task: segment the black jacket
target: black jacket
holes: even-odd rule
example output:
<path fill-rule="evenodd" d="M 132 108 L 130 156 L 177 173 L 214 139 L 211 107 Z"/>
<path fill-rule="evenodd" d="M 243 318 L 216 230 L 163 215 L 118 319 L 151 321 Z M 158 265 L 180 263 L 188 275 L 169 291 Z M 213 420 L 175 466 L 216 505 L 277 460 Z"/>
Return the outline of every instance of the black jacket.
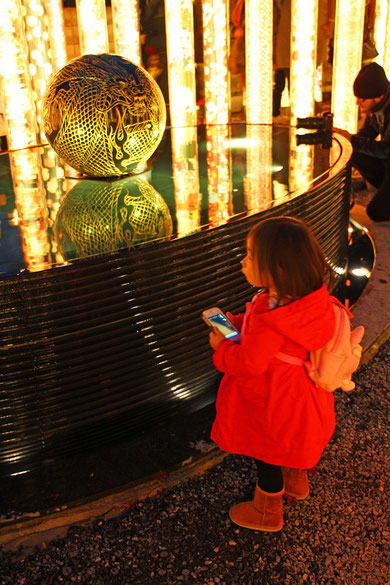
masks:
<path fill-rule="evenodd" d="M 351 142 L 354 152 L 366 154 L 379 159 L 386 159 L 390 162 L 390 90 L 388 90 L 388 94 L 383 104 L 378 111 L 367 115 L 366 119 L 362 128 L 355 135 L 351 136 Z M 379 135 L 381 140 L 375 140 Z"/>

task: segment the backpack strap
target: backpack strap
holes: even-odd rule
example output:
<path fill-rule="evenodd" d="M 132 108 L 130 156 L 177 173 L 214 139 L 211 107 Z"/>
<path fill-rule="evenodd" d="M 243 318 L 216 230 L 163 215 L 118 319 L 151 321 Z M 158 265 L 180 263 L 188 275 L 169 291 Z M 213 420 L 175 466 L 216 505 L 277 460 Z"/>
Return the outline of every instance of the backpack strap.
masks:
<path fill-rule="evenodd" d="M 351 315 L 344 305 L 335 297 L 331 297 L 332 304 L 334 308 L 334 311 L 339 311 L 340 318 L 338 323 L 336 323 L 337 331 L 334 332 L 335 337 L 334 342 L 332 348 L 332 352 L 338 343 L 343 330 L 346 313 Z M 304 366 L 306 362 L 302 359 L 282 352 L 279 352 L 273 356 L 284 362 L 288 363 L 292 365 L 300 366 Z"/>
<path fill-rule="evenodd" d="M 283 361 L 292 365 L 301 366 L 305 364 L 304 360 L 292 355 L 286 354 L 282 352 L 278 352 L 274 357 L 278 358 L 279 360 Z"/>

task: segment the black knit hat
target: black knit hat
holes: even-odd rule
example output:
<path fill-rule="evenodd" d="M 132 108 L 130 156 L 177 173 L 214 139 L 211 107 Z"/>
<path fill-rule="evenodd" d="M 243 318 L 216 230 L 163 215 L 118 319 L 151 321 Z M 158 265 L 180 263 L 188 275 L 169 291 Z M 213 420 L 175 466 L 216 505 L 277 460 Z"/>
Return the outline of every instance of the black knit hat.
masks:
<path fill-rule="evenodd" d="M 380 65 L 375 62 L 371 62 L 370 64 L 363 66 L 355 79 L 353 86 L 354 95 L 359 98 L 365 99 L 376 98 L 385 94 L 389 86 L 389 82 L 387 78 L 384 70 Z"/>

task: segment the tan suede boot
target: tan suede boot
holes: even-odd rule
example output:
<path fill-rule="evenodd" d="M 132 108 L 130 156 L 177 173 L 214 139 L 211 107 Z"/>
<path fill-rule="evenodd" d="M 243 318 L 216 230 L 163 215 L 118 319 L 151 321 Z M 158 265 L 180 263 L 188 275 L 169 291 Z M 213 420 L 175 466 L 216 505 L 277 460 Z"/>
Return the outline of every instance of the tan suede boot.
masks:
<path fill-rule="evenodd" d="M 282 471 L 284 482 L 285 494 L 292 497 L 296 498 L 298 500 L 302 500 L 306 498 L 309 494 L 309 485 L 307 471 L 305 470 L 282 467 Z"/>
<path fill-rule="evenodd" d="M 229 512 L 229 516 L 234 523 L 243 527 L 255 530 L 274 532 L 281 530 L 283 526 L 283 501 L 282 499 L 283 491 L 271 494 L 262 490 L 256 485 L 255 495 L 253 501 L 240 503 L 232 507 Z"/>

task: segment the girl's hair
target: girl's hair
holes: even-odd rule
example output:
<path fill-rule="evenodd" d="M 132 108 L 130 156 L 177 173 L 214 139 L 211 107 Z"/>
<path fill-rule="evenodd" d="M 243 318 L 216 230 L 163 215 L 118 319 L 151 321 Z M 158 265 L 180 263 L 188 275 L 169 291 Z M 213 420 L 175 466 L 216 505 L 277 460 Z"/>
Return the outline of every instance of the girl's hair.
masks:
<path fill-rule="evenodd" d="M 260 276 L 266 279 L 270 277 L 280 299 L 289 298 L 296 300 L 320 288 L 325 281 L 329 287 L 334 283 L 333 273 L 317 241 L 307 225 L 303 221 L 290 217 L 275 217 L 261 221 L 248 234 L 251 244 L 253 258 L 256 263 Z"/>

